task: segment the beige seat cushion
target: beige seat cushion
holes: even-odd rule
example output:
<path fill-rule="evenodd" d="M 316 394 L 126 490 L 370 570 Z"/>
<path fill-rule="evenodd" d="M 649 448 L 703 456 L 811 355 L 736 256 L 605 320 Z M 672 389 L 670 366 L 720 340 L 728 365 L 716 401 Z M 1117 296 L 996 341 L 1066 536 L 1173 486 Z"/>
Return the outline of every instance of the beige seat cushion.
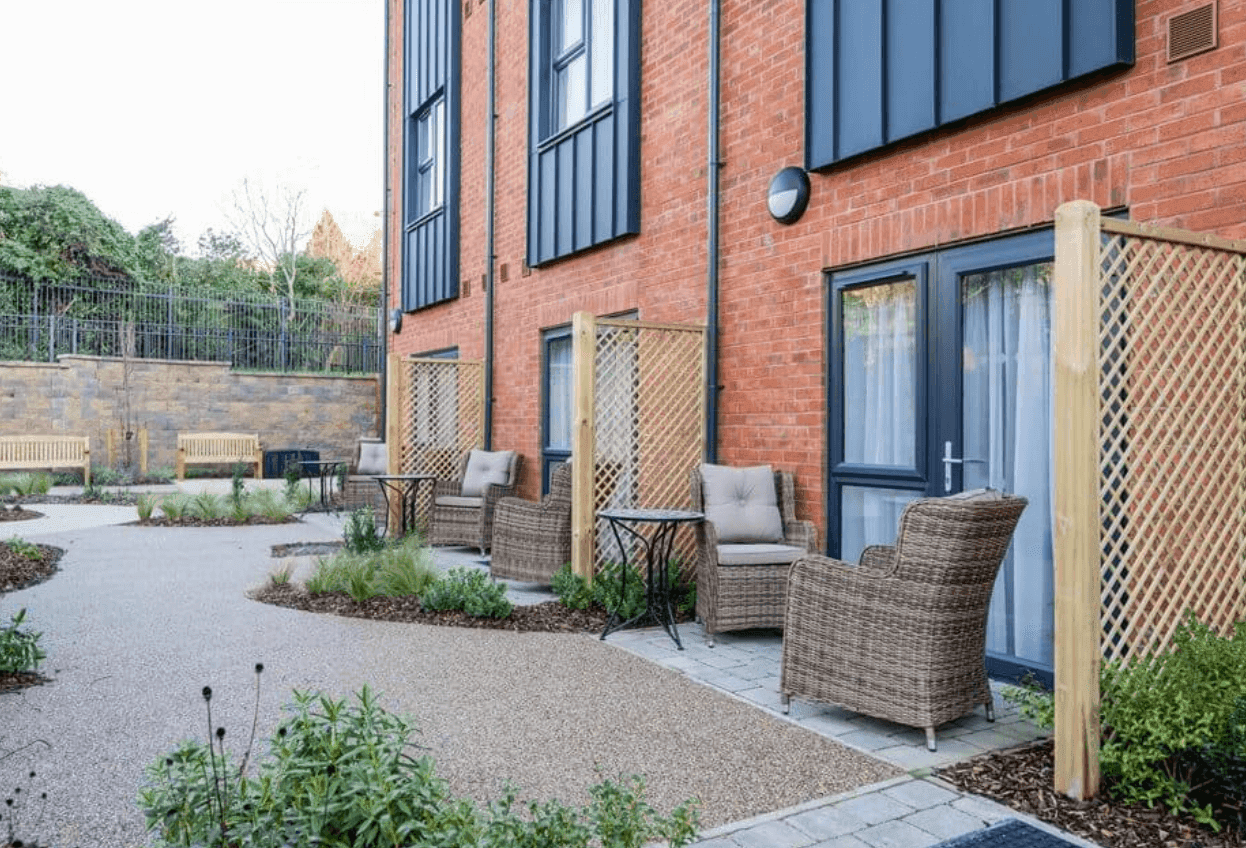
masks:
<path fill-rule="evenodd" d="M 470 453 L 464 476 L 461 494 L 466 497 L 478 497 L 483 495 L 485 486 L 490 484 L 503 485 L 510 483 L 509 476 L 511 464 L 514 456 L 514 451 L 486 451 L 474 449 Z"/>
<path fill-rule="evenodd" d="M 441 506 L 445 506 L 467 508 L 480 508 L 483 503 L 483 497 L 455 496 L 445 495 L 436 498 L 435 503 Z"/>
<path fill-rule="evenodd" d="M 725 544 L 717 546 L 719 566 L 737 566 L 790 564 L 807 552 L 803 549 L 794 546 L 768 543 L 755 543 L 751 544 Z"/>
<path fill-rule="evenodd" d="M 701 471 L 705 518 L 713 523 L 720 543 L 784 542 L 783 525 L 776 494 L 773 469 L 768 465 L 738 468 L 703 463 Z"/>
<path fill-rule="evenodd" d="M 988 488 L 979 488 L 965 491 L 954 494 L 945 496 L 945 500 L 987 501 L 1002 499 L 1003 493 L 999 490 Z"/>

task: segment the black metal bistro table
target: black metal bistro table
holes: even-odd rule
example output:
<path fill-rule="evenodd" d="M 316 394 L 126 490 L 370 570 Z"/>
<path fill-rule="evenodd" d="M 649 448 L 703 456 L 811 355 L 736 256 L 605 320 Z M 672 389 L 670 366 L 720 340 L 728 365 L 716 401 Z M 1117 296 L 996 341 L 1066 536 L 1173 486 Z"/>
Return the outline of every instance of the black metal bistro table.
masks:
<path fill-rule="evenodd" d="M 392 511 L 391 495 L 397 499 L 400 518 L 399 526 L 402 538 L 412 529 L 418 528 L 422 534 L 426 535 L 427 528 L 424 521 L 418 520 L 417 512 L 419 488 L 424 481 L 432 481 L 437 479 L 437 475 L 425 473 L 418 474 L 372 475 L 380 487 L 386 503 L 388 528 L 388 516 Z M 394 535 L 391 531 L 388 535 Z"/>
<path fill-rule="evenodd" d="M 624 535 L 638 542 L 645 550 L 647 566 L 646 608 L 638 615 L 625 621 L 619 621 L 617 613 L 612 612 L 601 636 L 603 640 L 611 632 L 643 622 L 652 621 L 661 625 L 680 650 L 684 650 L 678 634 L 671 602 L 669 576 L 667 567 L 675 535 L 680 525 L 701 522 L 705 515 L 700 512 L 670 509 L 608 509 L 597 512 L 597 516 L 608 522 L 619 548 L 622 564 L 620 597 L 626 597 L 626 585 L 630 570 L 627 556 L 628 546 L 623 543 Z M 640 528 L 647 523 L 655 526 L 647 535 Z"/>
<path fill-rule="evenodd" d="M 347 460 L 301 460 L 300 464 L 302 468 L 303 476 L 307 478 L 309 493 L 313 492 L 312 483 L 313 478 L 319 478 L 320 490 L 319 498 L 321 507 L 327 510 L 331 504 L 332 492 L 332 479 L 343 474 L 348 465 Z"/>

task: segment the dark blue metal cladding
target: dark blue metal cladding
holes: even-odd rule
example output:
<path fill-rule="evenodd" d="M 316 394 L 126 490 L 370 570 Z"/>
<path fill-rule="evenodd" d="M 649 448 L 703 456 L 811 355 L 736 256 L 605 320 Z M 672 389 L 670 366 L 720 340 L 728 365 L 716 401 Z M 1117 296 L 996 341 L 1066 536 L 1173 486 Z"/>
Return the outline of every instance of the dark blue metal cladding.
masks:
<path fill-rule="evenodd" d="M 938 115 L 941 124 L 984 111 L 996 105 L 995 92 L 995 0 L 942 0 L 939 22 L 939 40 L 937 48 L 940 59 L 938 79 L 940 91 Z M 1034 43 L 1034 50 L 1042 50 L 1045 46 Z"/>
<path fill-rule="evenodd" d="M 886 91 L 887 141 L 895 141 L 936 126 L 936 90 L 937 68 L 936 41 L 930 35 L 936 31 L 936 0 L 906 0 L 898 4 L 893 0 L 889 5 L 886 16 Z"/>
<path fill-rule="evenodd" d="M 1007 102 L 1059 84 L 1066 78 L 1064 68 L 1064 8 L 1066 0 L 1025 0 L 1025 2 L 1004 2 L 999 4 L 998 101 Z M 1034 49 L 1038 44 L 1044 49 Z"/>
<path fill-rule="evenodd" d="M 854 0 L 838 4 L 839 49 L 835 51 L 838 94 L 836 124 L 839 128 L 837 143 L 838 155 L 842 158 L 879 147 L 885 142 L 884 130 L 883 29 L 883 0 Z"/>
<path fill-rule="evenodd" d="M 548 30 L 549 0 L 531 0 L 530 59 L 528 265 L 540 265 L 639 230 L 639 46 L 640 0 L 616 0 L 614 43 L 614 100 L 568 130 L 552 133 Z"/>
<path fill-rule="evenodd" d="M 402 308 L 413 310 L 455 298 L 459 292 L 459 238 L 460 87 L 459 74 L 460 24 L 458 5 L 450 0 L 406 0 L 405 89 L 404 195 L 403 202 L 405 232 L 402 283 Z M 421 210 L 416 196 L 416 171 L 415 116 L 437 100 L 445 100 L 445 122 L 443 151 L 443 204 L 436 210 Z"/>
<path fill-rule="evenodd" d="M 806 167 L 816 169 L 1051 88 L 1093 72 L 1130 66 L 1134 60 L 1134 0 L 806 0 Z"/>

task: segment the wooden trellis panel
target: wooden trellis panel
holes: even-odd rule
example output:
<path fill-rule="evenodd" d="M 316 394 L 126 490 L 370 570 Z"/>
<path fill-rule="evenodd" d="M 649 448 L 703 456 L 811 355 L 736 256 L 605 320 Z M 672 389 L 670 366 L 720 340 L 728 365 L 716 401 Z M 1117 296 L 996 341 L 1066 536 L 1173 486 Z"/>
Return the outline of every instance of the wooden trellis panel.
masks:
<path fill-rule="evenodd" d="M 481 361 L 432 358 L 406 358 L 392 354 L 389 361 L 389 380 L 387 440 L 390 445 L 399 445 L 399 450 L 389 450 L 390 473 L 432 473 L 441 478 L 455 478 L 458 474 L 462 457 L 472 449 L 484 447 L 484 367 Z M 426 513 L 428 503 L 418 503 L 417 508 L 421 515 Z M 429 486 L 420 489 L 423 498 L 429 496 Z"/>
<path fill-rule="evenodd" d="M 580 313 L 576 318 L 575 342 L 577 426 L 575 456 L 593 455 L 592 475 L 576 473 L 576 483 L 580 492 L 591 486 L 592 499 L 575 497 L 580 506 L 572 517 L 577 530 L 575 567 L 578 573 L 593 573 L 607 563 L 619 560 L 620 553 L 604 521 L 597 521 L 594 510 L 605 508 L 689 508 L 691 501 L 687 474 L 702 458 L 704 446 L 704 327 L 599 319 Z M 676 539 L 674 554 L 683 568 L 694 562 L 692 534 L 684 527 Z M 628 550 L 628 561 L 635 561 L 640 551 Z"/>
<path fill-rule="evenodd" d="M 1095 205 L 1082 201 L 1062 205 L 1056 214 L 1055 322 L 1056 478 L 1056 789 L 1078 798 L 1094 796 L 1098 788 L 1098 671 L 1102 661 L 1126 660 L 1169 649 L 1174 630 L 1188 613 L 1226 633 L 1246 615 L 1246 538 L 1242 526 L 1246 494 L 1246 242 L 1102 218 Z"/>

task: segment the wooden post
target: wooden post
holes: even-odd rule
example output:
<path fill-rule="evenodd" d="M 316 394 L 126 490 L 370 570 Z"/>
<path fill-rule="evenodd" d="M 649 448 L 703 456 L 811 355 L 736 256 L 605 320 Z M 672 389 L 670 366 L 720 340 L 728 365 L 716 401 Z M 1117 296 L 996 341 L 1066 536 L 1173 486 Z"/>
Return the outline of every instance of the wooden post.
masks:
<path fill-rule="evenodd" d="M 573 357 L 572 508 L 572 571 L 591 582 L 594 575 L 595 543 L 595 417 L 594 401 L 595 381 L 596 321 L 592 313 L 578 312 L 573 315 L 572 329 Z"/>
<path fill-rule="evenodd" d="M 1077 800 L 1095 797 L 1099 788 L 1099 675 L 1101 656 L 1100 498 L 1099 485 L 1099 281 L 1100 209 L 1088 201 L 1075 201 L 1061 205 L 1056 212 L 1052 342 L 1055 367 L 1054 403 L 1055 509 L 1054 548 L 1055 570 L 1055 790 Z"/>
<path fill-rule="evenodd" d="M 391 351 L 387 362 L 385 439 L 386 443 L 387 474 L 403 474 L 402 415 L 407 406 L 404 402 L 406 391 L 406 368 L 403 356 Z M 401 526 L 400 502 L 398 498 L 392 498 L 386 518 L 386 528 L 392 528 Z"/>

